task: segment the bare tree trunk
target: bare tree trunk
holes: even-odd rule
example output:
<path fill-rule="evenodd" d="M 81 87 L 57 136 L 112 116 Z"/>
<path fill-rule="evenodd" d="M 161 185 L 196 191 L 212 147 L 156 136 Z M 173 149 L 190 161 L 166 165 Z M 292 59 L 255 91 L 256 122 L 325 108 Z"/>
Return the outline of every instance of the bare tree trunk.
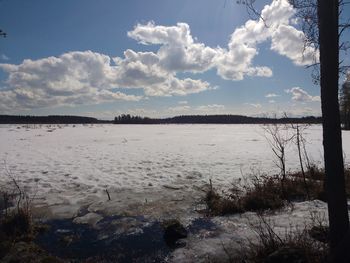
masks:
<path fill-rule="evenodd" d="M 300 133 L 299 126 L 297 123 L 296 128 L 296 141 L 298 152 L 298 154 L 300 165 L 301 170 L 303 178 L 304 185 L 306 193 L 308 199 L 310 199 L 310 195 L 309 193 L 308 186 L 305 173 L 304 168 L 301 151 L 301 146 L 300 139 L 301 135 Z"/>
<path fill-rule="evenodd" d="M 293 136 L 289 136 L 287 126 L 282 126 L 276 123 L 274 124 L 263 127 L 268 136 L 265 136 L 267 140 L 270 145 L 273 152 L 276 157 L 277 161 L 275 162 L 276 166 L 280 169 L 279 177 L 278 179 L 280 180 L 282 193 L 285 198 L 288 198 L 285 191 L 286 169 L 285 150 L 288 144 L 293 138 Z"/>
<path fill-rule="evenodd" d="M 349 221 L 345 189 L 341 131 L 340 120 L 338 96 L 339 60 L 339 42 L 338 33 L 339 5 L 338 0 L 318 0 L 318 16 L 319 36 L 320 56 L 321 78 L 321 99 L 323 122 L 323 137 L 324 155 L 326 178 L 326 185 L 330 230 L 330 236 L 331 256 L 333 262 L 349 262 L 349 258 L 346 258 L 346 253 L 349 257 L 349 244 L 346 244 L 346 240 L 349 235 Z"/>

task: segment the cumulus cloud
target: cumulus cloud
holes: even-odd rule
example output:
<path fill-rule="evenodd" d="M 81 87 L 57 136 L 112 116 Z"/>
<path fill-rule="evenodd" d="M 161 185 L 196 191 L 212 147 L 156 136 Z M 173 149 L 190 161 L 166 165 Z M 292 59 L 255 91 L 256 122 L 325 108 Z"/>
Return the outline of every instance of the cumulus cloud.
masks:
<path fill-rule="evenodd" d="M 297 65 L 303 66 L 304 65 L 308 65 L 312 64 L 318 60 L 318 54 L 312 46 L 305 46 L 303 41 L 305 37 L 303 32 L 300 31 L 291 26 L 287 25 L 280 25 L 272 35 L 272 40 L 271 49 L 282 55 L 287 57 L 293 61 Z"/>
<path fill-rule="evenodd" d="M 299 87 L 293 87 L 293 88 L 285 90 L 286 92 L 292 94 L 292 100 L 300 102 L 315 102 L 320 101 L 320 96 L 313 96 L 309 95 L 306 91 Z"/>
<path fill-rule="evenodd" d="M 224 105 L 216 104 L 210 104 L 206 105 L 193 106 L 187 105 L 181 105 L 167 108 L 167 110 L 166 112 L 172 115 L 175 114 L 202 114 L 204 113 L 209 114 L 213 114 L 221 112 L 225 109 L 225 106 Z"/>
<path fill-rule="evenodd" d="M 135 52 L 127 49 L 124 54 L 125 58 L 111 58 L 106 55 L 90 51 L 65 53 L 58 57 L 51 57 L 35 60 L 24 60 L 20 65 L 0 64 L 0 68 L 9 74 L 4 88 L 0 89 L 0 109 L 5 112 L 11 109 L 29 109 L 67 105 L 96 104 L 104 102 L 123 100 L 124 101 L 139 101 L 143 96 L 128 95 L 119 91 L 113 92 L 112 90 L 118 88 L 142 88 L 146 96 L 160 96 L 183 95 L 200 92 L 211 88 L 209 83 L 201 80 L 187 79 L 178 79 L 175 75 L 164 70 L 157 65 L 158 59 L 152 52 Z"/>
<path fill-rule="evenodd" d="M 297 21 L 294 16 L 295 10 L 289 3 L 287 0 L 275 0 L 269 5 L 265 6 L 261 14 L 263 19 L 260 19 L 258 23 L 266 23 L 268 34 L 271 39 L 271 50 L 275 51 L 279 54 L 285 56 L 291 60 L 297 65 L 309 65 L 318 60 L 318 51 L 312 46 L 305 47 L 304 44 L 305 40 L 305 36 L 303 32 L 295 28 Z"/>
<path fill-rule="evenodd" d="M 271 50 L 275 51 L 279 54 L 287 57 L 293 61 L 296 65 L 308 65 L 313 63 L 317 57 L 317 51 L 312 47 L 304 48 L 304 41 L 305 37 L 302 31 L 298 30 L 293 26 L 295 22 L 294 16 L 295 11 L 287 0 L 273 0 L 271 4 L 264 7 L 259 20 L 249 20 L 242 26 L 234 30 L 230 38 L 227 48 L 218 47 L 214 48 L 209 47 L 202 43 L 197 43 L 194 39 L 191 34 L 189 25 L 185 23 L 179 23 L 175 26 L 165 26 L 157 25 L 153 22 L 142 24 L 137 24 L 132 31 L 128 32 L 128 36 L 145 45 L 161 45 L 156 54 L 161 68 L 173 72 L 188 72 L 195 73 L 207 71 L 212 68 L 216 68 L 218 75 L 225 79 L 232 80 L 242 80 L 246 76 L 270 77 L 274 74 L 269 67 L 253 65 L 253 60 L 258 53 L 258 44 L 271 39 Z"/>
<path fill-rule="evenodd" d="M 36 60 L 24 60 L 21 65 L 0 64 L 0 67 L 9 74 L 8 78 L 5 83 L 5 88 L 0 89 L 0 109 L 3 111 L 8 111 L 12 109 L 29 109 L 45 107 L 50 107 L 66 105 L 95 104 L 103 102 L 119 100 L 134 101 L 140 100 L 142 96 L 129 95 L 119 92 L 112 92 L 111 90 L 115 85 L 116 72 L 110 64 L 110 57 L 89 51 L 85 52 L 74 52 L 66 53 L 58 57 L 52 57 Z"/>
<path fill-rule="evenodd" d="M 184 95 L 201 92 L 211 88 L 209 83 L 201 80 L 191 79 L 192 78 L 181 79 L 177 78 L 175 72 L 172 72 L 162 67 L 159 56 L 151 52 L 135 52 L 131 50 L 126 50 L 124 53 L 124 58 L 114 58 L 116 75 L 115 84 L 120 87 L 127 88 L 143 88 L 146 95 L 149 96 L 161 96 Z"/>
<path fill-rule="evenodd" d="M 160 68 L 168 72 L 181 72 L 202 73 L 212 68 L 216 68 L 219 75 L 226 79 L 235 80 L 239 80 L 243 79 L 245 75 L 267 77 L 272 76 L 272 71 L 268 67 L 252 66 L 252 61 L 257 52 L 256 48 L 246 45 L 245 40 L 241 41 L 235 37 L 232 37 L 227 50 L 219 47 L 213 48 L 209 47 L 202 43 L 196 43 L 191 34 L 189 25 L 185 23 L 179 23 L 175 26 L 168 27 L 154 24 L 154 22 L 150 22 L 146 24 L 137 24 L 132 31 L 128 32 L 128 36 L 136 40 L 140 43 L 146 45 L 162 45 L 154 55 L 158 57 L 158 64 Z M 247 36 L 247 41 L 250 41 Z"/>
<path fill-rule="evenodd" d="M 213 67 L 213 60 L 217 54 L 217 50 L 206 46 L 202 43 L 195 43 L 195 42 L 191 34 L 189 25 L 185 23 L 179 23 L 175 26 L 167 26 L 155 25 L 154 22 L 150 22 L 144 25 L 138 23 L 132 31 L 128 32 L 128 36 L 136 40 L 140 43 L 147 45 L 159 44 L 162 47 L 157 51 L 157 56 L 159 59 L 161 67 L 168 71 L 197 72 L 203 72 Z"/>
<path fill-rule="evenodd" d="M 283 116 L 283 114 L 288 114 L 286 115 L 292 117 L 313 116 L 321 116 L 321 112 L 319 107 L 314 108 L 308 107 L 295 107 L 295 106 L 288 109 L 283 111 L 285 112 L 280 111 L 280 115 Z"/>
<path fill-rule="evenodd" d="M 197 107 L 196 110 L 204 112 L 214 112 L 219 111 L 225 109 L 225 106 L 224 105 L 216 104 L 210 104 L 208 105 L 202 105 Z"/>
<path fill-rule="evenodd" d="M 304 48 L 304 44 L 305 36 L 302 31 L 298 30 L 291 25 L 296 21 L 293 18 L 295 11 L 287 0 L 274 0 L 270 5 L 266 5 L 263 9 L 259 20 L 249 20 L 241 27 L 235 30 L 231 36 L 228 46 L 228 50 L 222 50 L 218 52 L 218 57 L 216 60 L 216 65 L 219 75 L 226 79 L 238 80 L 242 80 L 245 75 L 252 76 L 256 76 L 269 77 L 273 74 L 271 69 L 265 66 L 252 66 L 252 62 L 254 58 L 258 53 L 257 45 L 270 39 L 271 41 L 271 49 L 279 54 L 287 57 L 292 60 L 295 65 L 308 65 L 314 63 L 317 58 L 318 52 L 312 47 L 308 47 Z"/>
<path fill-rule="evenodd" d="M 173 114 L 173 113 L 177 114 L 178 113 L 182 113 L 187 112 L 191 110 L 191 107 L 188 105 L 181 105 L 183 106 L 179 106 L 169 107 L 167 110 L 167 111 Z"/>
<path fill-rule="evenodd" d="M 148 96 L 182 96 L 214 89 L 209 83 L 200 79 L 186 78 L 178 78 L 178 73 L 188 72 L 194 74 L 214 69 L 220 77 L 230 80 L 242 80 L 247 76 L 270 77 L 274 74 L 269 67 L 262 65 L 254 65 L 254 58 L 259 54 L 258 45 L 263 42 L 271 40 L 271 50 L 289 58 L 297 65 L 305 65 L 313 63 L 316 50 L 311 47 L 304 49 L 303 44 L 304 36 L 302 32 L 293 27 L 295 21 L 294 17 L 295 11 L 287 0 L 273 0 L 270 4 L 265 6 L 261 13 L 262 18 L 258 20 L 249 20 L 242 26 L 234 30 L 229 40 L 227 47 L 210 47 L 198 41 L 192 36 L 189 25 L 185 23 L 178 23 L 172 26 L 156 25 L 153 21 L 145 24 L 137 24 L 127 35 L 141 44 L 160 46 L 155 52 L 137 52 L 129 49 L 125 51 L 123 57 L 114 57 L 90 51 L 65 53 L 57 57 L 49 57 L 36 60 L 24 60 L 20 65 L 6 64 L 0 64 L 0 68 L 7 72 L 8 76 L 4 87 L 0 88 L 0 99 L 2 110 L 16 107 L 28 109 L 39 107 L 86 104 L 96 103 L 119 100 L 130 101 L 137 101 Z M 145 96 L 128 95 L 116 90 L 121 89 L 142 89 Z"/>
<path fill-rule="evenodd" d="M 194 93 L 198 93 L 206 90 L 210 90 L 211 88 L 209 83 L 205 81 L 199 80 L 194 80 L 190 78 L 183 79 L 179 79 L 174 77 L 170 77 L 166 82 L 156 85 L 149 86 L 144 88 L 145 94 L 151 96 L 170 96 L 175 95 L 184 96 L 188 94 Z"/>
<path fill-rule="evenodd" d="M 255 108 L 260 108 L 263 106 L 259 103 L 244 103 L 247 105 L 251 106 Z"/>
<path fill-rule="evenodd" d="M 272 98 L 280 96 L 274 93 L 269 93 L 264 96 L 267 98 Z"/>

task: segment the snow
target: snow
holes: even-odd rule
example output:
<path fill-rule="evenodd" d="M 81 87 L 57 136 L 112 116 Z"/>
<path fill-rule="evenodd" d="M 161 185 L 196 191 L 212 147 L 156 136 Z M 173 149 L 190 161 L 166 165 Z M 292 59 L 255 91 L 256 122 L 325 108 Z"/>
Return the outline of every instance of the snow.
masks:
<path fill-rule="evenodd" d="M 168 262 L 182 262 L 186 263 L 195 262 L 236 262 L 232 258 L 239 255 L 240 251 L 248 246 L 252 242 L 256 242 L 257 238 L 257 234 L 254 230 L 263 222 L 259 218 L 256 213 L 248 212 L 247 213 L 221 217 L 215 217 L 211 220 L 217 225 L 217 229 L 209 230 L 204 234 L 196 235 L 192 235 L 187 238 L 187 245 L 174 251 L 171 255 Z M 310 229 L 315 224 L 322 222 L 322 225 L 328 226 L 327 215 L 327 204 L 319 200 L 296 203 L 287 207 L 280 211 L 271 212 L 264 215 L 264 219 L 278 236 L 281 237 L 290 233 L 299 233 L 306 229 Z"/>
<path fill-rule="evenodd" d="M 155 217 L 174 215 L 175 211 L 186 214 L 189 208 L 194 210 L 193 204 L 202 194 L 203 187 L 211 179 L 216 187 L 227 187 L 236 179 L 255 171 L 272 173 L 278 171 L 273 161 L 274 156 L 265 138 L 263 129 L 258 125 L 105 125 L 0 125 L 0 142 L 1 180 L 3 184 L 8 181 L 7 170 L 11 173 L 16 179 L 34 198 L 35 208 L 49 210 L 49 216 L 69 218 L 77 216 L 78 211 L 83 208 L 92 213 L 100 212 L 108 214 L 121 213 L 133 214 L 146 213 Z M 322 163 L 322 130 L 320 125 L 314 125 L 309 127 L 305 133 L 309 155 L 314 162 Z M 298 169 L 298 160 L 295 147 L 289 147 L 286 156 L 288 169 Z M 350 133 L 345 132 L 343 136 L 345 156 L 350 154 Z M 112 200 L 108 201 L 106 188 Z"/>
<path fill-rule="evenodd" d="M 72 218 L 74 223 L 95 225 L 104 215 L 143 216 L 150 220 L 178 219 L 186 226 L 190 226 L 196 219 L 202 216 L 196 212 L 203 208 L 200 202 L 210 178 L 216 188 L 227 188 L 236 180 L 251 173 L 277 173 L 273 153 L 264 135 L 264 129 L 259 125 L 51 125 L 0 125 L 0 172 L 0 188 L 10 188 L 8 172 L 14 177 L 21 187 L 25 188 L 33 200 L 34 212 L 49 218 Z M 169 262 L 201 262 L 216 261 L 222 262 L 228 257 L 227 251 L 233 252 L 256 238 L 252 225 L 256 225 L 258 218 L 255 213 L 209 218 L 215 227 L 211 229 L 203 229 L 187 238 L 185 247 L 176 249 L 168 258 Z M 298 203 L 267 215 L 267 219 L 278 234 L 285 234 L 287 229 L 304 229 L 316 215 L 321 221 L 327 222 L 327 206 L 324 202 L 316 201 Z M 313 124 L 304 133 L 307 143 L 306 147 L 311 160 L 318 165 L 322 165 L 322 126 Z M 294 145 L 290 145 L 286 153 L 288 171 L 298 169 L 298 156 Z M 343 131 L 343 147 L 346 165 L 347 161 L 346 156 L 350 156 L 350 133 Z M 125 225 L 137 226 L 138 222 L 120 222 Z"/>

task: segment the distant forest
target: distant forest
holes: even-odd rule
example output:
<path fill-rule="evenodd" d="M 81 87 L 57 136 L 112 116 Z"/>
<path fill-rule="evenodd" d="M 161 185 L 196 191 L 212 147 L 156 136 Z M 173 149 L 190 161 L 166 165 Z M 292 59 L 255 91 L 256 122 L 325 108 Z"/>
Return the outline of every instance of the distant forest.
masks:
<path fill-rule="evenodd" d="M 112 121 L 105 121 L 99 120 L 95 118 L 90 117 L 74 116 L 54 115 L 44 116 L 24 116 L 4 115 L 0 115 L 0 124 L 84 124 L 107 123 L 112 123 Z"/>
<path fill-rule="evenodd" d="M 114 121 L 102 120 L 90 117 L 57 115 L 41 116 L 30 116 L 0 115 L 0 124 L 96 124 L 103 123 L 126 124 L 258 124 L 281 123 L 308 123 L 315 124 L 322 123 L 321 117 L 316 117 L 312 116 L 297 118 L 278 118 L 256 117 L 252 117 L 237 115 L 193 115 L 177 116 L 169 118 L 153 118 L 134 116 L 128 114 L 125 114 L 115 117 Z"/>
<path fill-rule="evenodd" d="M 306 123 L 315 124 L 322 123 L 322 117 L 316 117 L 312 116 L 297 118 L 290 118 L 286 117 L 282 118 L 252 117 L 237 115 L 193 115 L 177 116 L 169 118 L 152 118 L 136 116 L 132 116 L 128 114 L 126 115 L 122 115 L 115 117 L 114 123 L 117 124 L 259 124 L 282 123 Z"/>

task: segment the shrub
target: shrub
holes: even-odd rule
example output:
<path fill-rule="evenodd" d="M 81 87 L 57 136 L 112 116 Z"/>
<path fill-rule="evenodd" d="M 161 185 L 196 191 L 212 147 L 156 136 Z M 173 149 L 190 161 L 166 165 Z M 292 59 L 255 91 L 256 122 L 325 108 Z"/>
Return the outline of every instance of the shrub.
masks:
<path fill-rule="evenodd" d="M 215 189 L 211 186 L 209 190 L 206 193 L 204 200 L 207 206 L 207 212 L 212 215 L 223 215 L 237 213 L 243 212 L 240 206 L 239 201 L 232 197 L 227 196 L 222 196 L 217 193 Z"/>
<path fill-rule="evenodd" d="M 31 217 L 29 213 L 23 209 L 19 209 L 4 218 L 1 222 L 1 232 L 5 234 L 9 239 L 21 237 L 28 235 L 31 233 L 32 229 Z"/>
<path fill-rule="evenodd" d="M 284 201 L 281 197 L 279 182 L 274 179 L 266 177 L 254 177 L 249 184 L 242 187 L 242 191 L 238 186 L 233 186 L 228 192 L 221 195 L 214 189 L 211 183 L 209 189 L 206 193 L 204 200 L 207 206 L 208 213 L 212 215 L 222 215 L 240 213 L 247 211 L 257 211 L 277 209 L 283 207 Z"/>
<path fill-rule="evenodd" d="M 263 216 L 259 216 L 259 220 L 258 225 L 252 226 L 257 235 L 257 242 L 250 242 L 249 246 L 241 249 L 243 251 L 238 251 L 237 256 L 233 262 L 269 263 L 286 262 L 315 263 L 323 263 L 328 262 L 329 255 L 328 254 L 328 246 L 326 243 L 322 243 L 312 238 L 309 234 L 309 230 L 305 229 L 301 231 L 288 229 L 283 236 L 276 233 L 273 228 L 271 222 L 268 222 Z"/>
<path fill-rule="evenodd" d="M 21 241 L 30 241 L 33 237 L 33 228 L 31 212 L 31 200 L 28 196 L 24 188 L 20 186 L 10 171 L 6 169 L 7 175 L 9 179 L 10 183 L 0 187 L 3 189 L 0 193 L 1 198 L 0 203 L 0 241 L 1 239 L 0 248 L 0 258 L 6 255 L 12 248 L 15 244 Z"/>
<path fill-rule="evenodd" d="M 284 206 L 284 202 L 281 196 L 282 194 L 279 180 L 275 178 L 269 177 L 263 175 L 259 177 L 255 176 L 251 179 L 251 185 L 245 186 L 244 194 L 240 197 L 242 205 L 244 211 L 254 211 L 271 210 L 278 209 Z"/>
<path fill-rule="evenodd" d="M 205 195 L 204 201 L 207 206 L 207 212 L 211 215 L 222 215 L 240 213 L 247 211 L 254 211 L 273 210 L 281 208 L 288 202 L 320 199 L 318 200 L 326 201 L 326 195 L 324 189 L 324 172 L 312 165 L 312 169 L 307 171 L 305 181 L 301 172 L 288 173 L 284 179 L 278 176 L 256 175 L 252 176 L 246 180 L 244 185 L 237 184 L 232 186 L 227 192 L 220 193 L 213 188 L 211 181 L 210 182 L 208 190 Z M 346 182 L 348 196 L 350 196 L 350 170 L 345 170 Z"/>

